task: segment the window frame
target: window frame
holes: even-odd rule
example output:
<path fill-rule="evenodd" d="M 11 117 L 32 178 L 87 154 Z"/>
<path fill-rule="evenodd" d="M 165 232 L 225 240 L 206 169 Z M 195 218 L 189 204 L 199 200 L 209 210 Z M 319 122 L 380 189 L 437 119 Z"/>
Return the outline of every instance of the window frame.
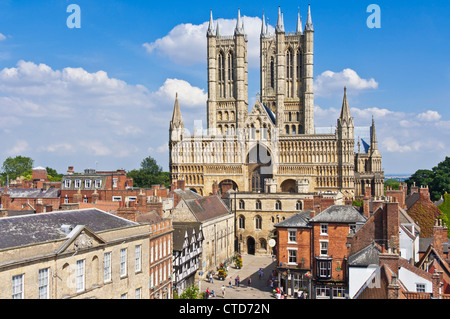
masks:
<path fill-rule="evenodd" d="M 107 283 L 112 281 L 112 253 L 110 252 L 105 252 L 104 255 L 103 263 L 104 277 L 104 283 Z"/>
<path fill-rule="evenodd" d="M 123 278 L 127 276 L 127 248 L 121 248 L 120 251 L 120 277 Z"/>
<path fill-rule="evenodd" d="M 81 259 L 76 261 L 76 289 L 77 293 L 80 293 L 85 291 L 86 287 L 86 272 L 85 265 L 86 267 L 85 259 Z"/>
<path fill-rule="evenodd" d="M 12 299 L 24 299 L 24 274 L 20 274 L 12 276 Z M 17 284 L 17 281 L 19 281 L 19 284 Z M 15 283 L 16 281 L 16 285 Z"/>
<path fill-rule="evenodd" d="M 49 272 L 50 268 L 48 266 L 47 268 L 43 268 L 38 270 L 38 287 L 39 299 L 49 299 Z M 42 292 L 43 289 L 45 292 L 45 296 Z"/>

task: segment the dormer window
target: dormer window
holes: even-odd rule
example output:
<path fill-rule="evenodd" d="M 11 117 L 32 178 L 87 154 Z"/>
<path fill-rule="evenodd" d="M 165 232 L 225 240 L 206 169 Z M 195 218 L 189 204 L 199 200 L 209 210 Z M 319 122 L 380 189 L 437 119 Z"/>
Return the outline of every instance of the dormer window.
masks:
<path fill-rule="evenodd" d="M 64 187 L 66 188 L 70 188 L 71 184 L 71 180 L 70 179 L 66 179 L 65 181 L 64 179 Z"/>
<path fill-rule="evenodd" d="M 90 189 L 92 185 L 92 180 L 88 179 L 87 178 L 84 182 L 85 186 L 84 184 L 85 189 Z"/>
<path fill-rule="evenodd" d="M 81 180 L 77 179 L 74 181 L 74 187 L 76 188 L 80 188 L 81 186 Z"/>

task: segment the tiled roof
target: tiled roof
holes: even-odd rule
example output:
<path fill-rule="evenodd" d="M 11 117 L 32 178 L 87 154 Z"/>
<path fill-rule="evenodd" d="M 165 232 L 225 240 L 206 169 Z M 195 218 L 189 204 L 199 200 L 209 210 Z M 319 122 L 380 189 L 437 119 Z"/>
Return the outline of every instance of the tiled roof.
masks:
<path fill-rule="evenodd" d="M 214 195 L 210 195 L 212 196 L 201 197 L 194 199 L 185 200 L 186 203 L 191 211 L 199 222 L 204 222 L 211 219 L 230 214 L 230 211 L 218 196 Z"/>

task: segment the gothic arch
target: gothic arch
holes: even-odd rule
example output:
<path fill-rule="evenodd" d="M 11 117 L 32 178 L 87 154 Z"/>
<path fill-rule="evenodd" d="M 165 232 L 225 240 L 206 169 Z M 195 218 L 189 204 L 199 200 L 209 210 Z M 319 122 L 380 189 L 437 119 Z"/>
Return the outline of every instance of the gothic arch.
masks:
<path fill-rule="evenodd" d="M 295 193 L 296 189 L 296 184 L 295 180 L 291 179 L 286 179 L 288 180 L 283 181 L 280 186 L 282 192 Z"/>

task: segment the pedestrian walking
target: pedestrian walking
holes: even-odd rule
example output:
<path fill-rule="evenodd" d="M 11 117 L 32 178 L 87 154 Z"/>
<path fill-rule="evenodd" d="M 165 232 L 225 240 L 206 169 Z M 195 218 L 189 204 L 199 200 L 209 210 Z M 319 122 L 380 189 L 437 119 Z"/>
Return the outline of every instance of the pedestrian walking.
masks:
<path fill-rule="evenodd" d="M 240 283 L 240 279 L 239 274 L 236 279 L 236 286 L 239 287 Z"/>
<path fill-rule="evenodd" d="M 251 284 L 251 277 L 248 277 L 248 286 L 252 285 Z"/>
<path fill-rule="evenodd" d="M 232 277 L 230 277 L 229 284 L 229 288 L 232 288 Z"/>
<path fill-rule="evenodd" d="M 221 290 L 222 288 L 222 298 L 226 297 L 225 296 L 225 287 L 223 284 Z"/>
<path fill-rule="evenodd" d="M 210 279 L 210 283 L 213 283 L 213 278 L 212 274 L 210 274 L 210 278 L 208 279 Z"/>

